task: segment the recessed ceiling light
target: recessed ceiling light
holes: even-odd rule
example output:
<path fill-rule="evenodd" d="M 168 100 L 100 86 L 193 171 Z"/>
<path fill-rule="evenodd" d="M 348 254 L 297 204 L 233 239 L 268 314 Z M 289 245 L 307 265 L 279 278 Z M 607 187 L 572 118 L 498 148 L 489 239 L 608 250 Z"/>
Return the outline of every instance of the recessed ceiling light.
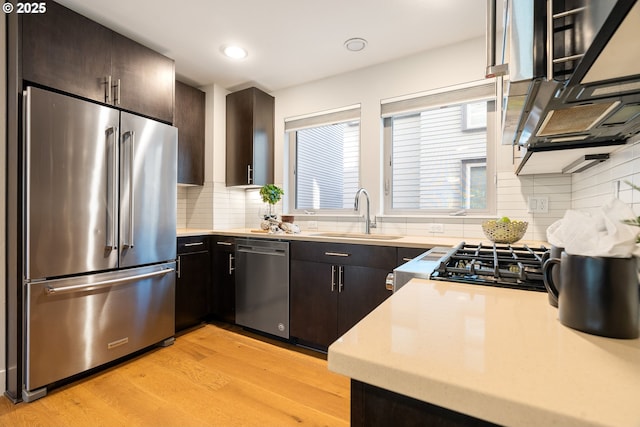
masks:
<path fill-rule="evenodd" d="M 246 57 L 248 52 L 244 49 L 238 46 L 232 45 L 226 45 L 221 47 L 221 51 L 222 51 L 224 55 L 232 59 L 242 59 Z"/>
<path fill-rule="evenodd" d="M 365 39 L 361 38 L 352 38 L 345 41 L 344 45 L 347 50 L 355 52 L 363 50 L 366 46 L 367 45 L 367 41 Z"/>

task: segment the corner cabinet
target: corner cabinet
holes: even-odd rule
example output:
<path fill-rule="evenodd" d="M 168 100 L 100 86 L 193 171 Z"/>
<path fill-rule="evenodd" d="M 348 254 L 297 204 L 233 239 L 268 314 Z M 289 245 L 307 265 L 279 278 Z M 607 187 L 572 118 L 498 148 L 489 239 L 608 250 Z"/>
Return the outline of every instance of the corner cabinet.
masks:
<path fill-rule="evenodd" d="M 254 87 L 228 94 L 226 98 L 226 186 L 245 186 L 249 185 L 260 186 L 273 182 L 274 176 L 274 98 Z"/>
<path fill-rule="evenodd" d="M 174 124 L 178 129 L 178 177 L 177 182 L 181 184 L 204 185 L 205 157 L 205 107 L 206 97 L 205 92 L 179 81 L 175 81 L 175 113 Z"/>
<path fill-rule="evenodd" d="M 212 236 L 213 266 L 213 276 L 212 291 L 210 303 L 212 316 L 220 320 L 233 324 L 235 323 L 235 238 L 226 236 Z"/>
<path fill-rule="evenodd" d="M 175 71 L 174 61 L 87 18 L 53 1 L 45 1 L 46 13 L 19 15 L 21 43 L 20 52 L 22 59 L 22 77 L 26 81 L 58 90 L 137 113 L 169 123 L 173 121 Z"/>
<path fill-rule="evenodd" d="M 290 317 L 290 327 L 291 335 L 298 343 L 325 351 L 331 344 L 392 294 L 385 286 L 386 275 L 396 267 L 397 251 L 395 247 L 291 241 L 290 284 L 290 296 L 291 300 Z"/>
<path fill-rule="evenodd" d="M 178 258 L 175 300 L 175 332 L 197 325 L 205 320 L 209 314 L 209 305 L 211 282 L 211 259 L 209 249 L 209 236 L 191 236 L 189 237 L 178 237 L 177 242 L 177 254 Z"/>

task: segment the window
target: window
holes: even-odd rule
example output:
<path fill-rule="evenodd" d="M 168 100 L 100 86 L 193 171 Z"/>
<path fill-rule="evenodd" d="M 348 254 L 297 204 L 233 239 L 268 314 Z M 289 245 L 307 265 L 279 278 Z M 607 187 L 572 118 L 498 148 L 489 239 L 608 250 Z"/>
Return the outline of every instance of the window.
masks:
<path fill-rule="evenodd" d="M 494 83 L 473 85 L 406 99 L 383 102 L 382 108 L 384 129 L 386 167 L 385 172 L 385 212 L 399 214 L 452 213 L 463 209 L 474 213 L 488 213 L 493 211 L 494 190 L 489 184 L 494 166 L 490 155 L 492 144 L 488 143 L 494 135 L 495 101 Z"/>
<path fill-rule="evenodd" d="M 354 196 L 359 186 L 360 110 L 359 106 L 299 119 L 292 119 L 285 121 L 285 129 L 288 134 L 290 146 L 292 150 L 293 172 L 289 182 L 293 184 L 293 211 L 316 210 L 335 211 L 345 209 L 353 210 Z"/>
<path fill-rule="evenodd" d="M 486 198 L 487 184 L 486 161 L 483 157 L 482 159 L 466 159 L 462 161 L 463 168 L 461 172 L 464 191 L 464 195 L 463 208 L 473 210 L 485 210 L 487 207 Z"/>

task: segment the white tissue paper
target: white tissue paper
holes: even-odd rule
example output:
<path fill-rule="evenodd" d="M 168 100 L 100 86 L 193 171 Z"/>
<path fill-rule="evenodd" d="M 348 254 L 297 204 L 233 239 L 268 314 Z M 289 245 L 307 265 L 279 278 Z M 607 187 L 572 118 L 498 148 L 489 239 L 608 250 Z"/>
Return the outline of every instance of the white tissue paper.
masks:
<path fill-rule="evenodd" d="M 563 218 L 553 223 L 547 230 L 547 239 L 550 244 L 559 247 L 563 247 L 568 254 L 588 256 L 611 257 L 625 258 L 634 255 L 640 255 L 636 241 L 640 228 L 623 223 L 624 220 L 632 219 L 636 217 L 632 209 L 618 199 L 614 199 L 599 209 L 592 211 L 567 210 Z"/>

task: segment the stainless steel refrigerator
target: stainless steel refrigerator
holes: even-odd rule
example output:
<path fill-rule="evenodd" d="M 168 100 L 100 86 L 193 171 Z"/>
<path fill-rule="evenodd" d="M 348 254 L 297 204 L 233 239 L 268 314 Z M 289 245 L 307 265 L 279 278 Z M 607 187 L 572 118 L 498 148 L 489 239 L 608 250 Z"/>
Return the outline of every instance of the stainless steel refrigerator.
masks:
<path fill-rule="evenodd" d="M 25 317 L 23 339 L 24 357 L 23 400 L 30 401 L 43 396 L 48 385 L 161 342 L 170 343 L 174 333 L 176 223 L 177 128 L 112 108 L 30 86 L 24 93 L 24 240 L 24 309 Z"/>

